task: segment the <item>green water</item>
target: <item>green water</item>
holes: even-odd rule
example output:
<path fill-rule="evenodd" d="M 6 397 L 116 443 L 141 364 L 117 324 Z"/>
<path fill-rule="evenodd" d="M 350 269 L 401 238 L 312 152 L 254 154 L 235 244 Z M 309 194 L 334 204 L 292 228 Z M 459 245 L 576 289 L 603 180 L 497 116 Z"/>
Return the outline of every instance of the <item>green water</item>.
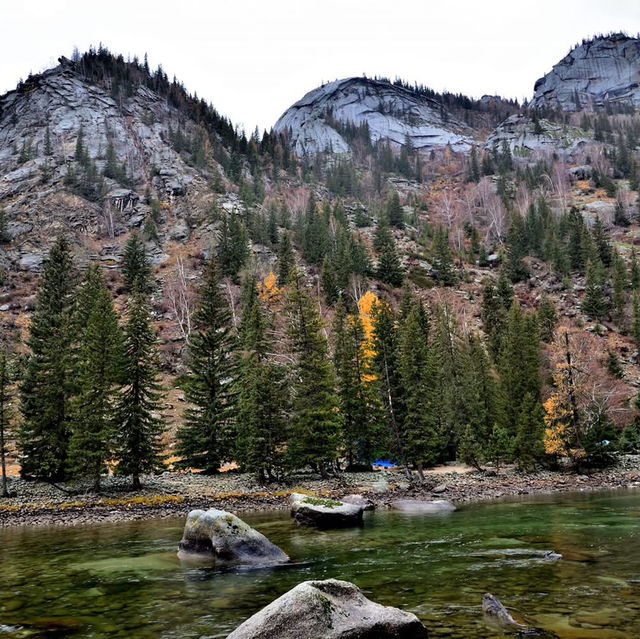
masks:
<path fill-rule="evenodd" d="M 383 512 L 367 515 L 363 529 L 321 532 L 295 527 L 285 513 L 257 514 L 243 517 L 291 555 L 292 564 L 274 569 L 217 571 L 181 566 L 175 551 L 182 532 L 183 519 L 63 528 L 0 529 L 0 637 L 94 637 L 177 638 L 224 637 L 243 620 L 302 580 L 335 577 L 355 582 L 372 600 L 412 611 L 430 628 L 432 637 L 484 638 L 502 636 L 485 626 L 480 609 L 482 593 L 489 590 L 533 625 L 555 631 L 559 637 L 611 639 L 640 637 L 640 492 L 568 495 L 464 507 L 448 516 L 422 516 Z M 549 561 L 541 556 L 548 549 L 564 555 L 561 561 Z"/>

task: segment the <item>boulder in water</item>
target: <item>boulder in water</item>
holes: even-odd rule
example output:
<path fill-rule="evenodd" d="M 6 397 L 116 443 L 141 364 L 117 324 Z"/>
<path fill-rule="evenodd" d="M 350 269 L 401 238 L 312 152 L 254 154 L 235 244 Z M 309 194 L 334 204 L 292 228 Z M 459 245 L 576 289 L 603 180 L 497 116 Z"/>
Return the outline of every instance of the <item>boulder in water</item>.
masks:
<path fill-rule="evenodd" d="M 322 581 L 309 581 L 301 583 L 252 616 L 229 635 L 226 639 L 301 639 L 305 638 L 340 639 L 428 639 L 428 632 L 415 615 L 392 607 L 386 607 L 368 600 L 354 584 L 333 579 Z"/>
<path fill-rule="evenodd" d="M 363 506 L 329 499 L 319 498 L 307 495 L 301 496 L 294 494 L 291 498 L 291 514 L 298 524 L 323 528 L 342 528 L 362 525 L 363 519 Z"/>
<path fill-rule="evenodd" d="M 212 561 L 216 564 L 227 565 L 239 564 L 244 565 L 266 565 L 286 562 L 289 558 L 284 552 L 260 533 L 231 513 L 215 509 L 204 510 L 194 510 L 189 513 L 180 545 L 178 556 L 182 559 L 196 559 Z"/>
<path fill-rule="evenodd" d="M 359 494 L 350 494 L 341 498 L 341 501 L 345 503 L 354 505 L 361 506 L 364 511 L 372 511 L 376 508 L 374 502 L 370 500 Z"/>
<path fill-rule="evenodd" d="M 483 596 L 482 609 L 485 616 L 489 618 L 492 622 L 505 629 L 514 630 L 526 630 L 527 626 L 517 622 L 498 599 L 490 593 L 485 593 Z"/>
<path fill-rule="evenodd" d="M 452 503 L 446 500 L 433 500 L 429 501 L 421 500 L 397 500 L 392 502 L 391 507 L 395 510 L 407 513 L 428 514 L 441 514 L 453 512 L 457 509 Z"/>

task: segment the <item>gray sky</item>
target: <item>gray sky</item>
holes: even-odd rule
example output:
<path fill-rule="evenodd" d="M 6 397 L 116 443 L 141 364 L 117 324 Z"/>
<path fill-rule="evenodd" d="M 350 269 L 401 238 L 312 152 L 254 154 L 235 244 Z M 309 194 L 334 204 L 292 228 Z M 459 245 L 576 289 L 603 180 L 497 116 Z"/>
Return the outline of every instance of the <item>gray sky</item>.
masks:
<path fill-rule="evenodd" d="M 440 90 L 459 92 L 475 97 L 494 92 L 507 97 L 531 97 L 533 84 L 578 41 L 595 33 L 621 29 L 633 34 L 640 32 L 640 0 L 436 0 L 231 0 L 221 1 L 169 0 L 0 0 L 0 94 L 15 87 L 18 79 L 55 65 L 58 55 L 70 55 L 74 44 L 82 51 L 101 42 L 113 52 L 142 56 L 147 51 L 152 68 L 161 63 L 171 79 L 173 75 L 249 132 L 256 126 L 269 128 L 288 106 L 322 82 L 359 74 L 399 77 Z"/>

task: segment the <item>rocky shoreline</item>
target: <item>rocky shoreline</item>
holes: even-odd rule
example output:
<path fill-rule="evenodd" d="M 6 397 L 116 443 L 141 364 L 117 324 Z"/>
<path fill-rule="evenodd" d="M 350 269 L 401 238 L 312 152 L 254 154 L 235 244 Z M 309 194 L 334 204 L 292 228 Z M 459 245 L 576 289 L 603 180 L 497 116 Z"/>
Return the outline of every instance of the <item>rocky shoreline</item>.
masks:
<path fill-rule="evenodd" d="M 380 508 L 387 508 L 393 500 L 444 498 L 456 504 L 549 493 L 625 489 L 640 489 L 640 456 L 626 456 L 616 467 L 582 475 L 566 472 L 543 471 L 532 474 L 521 474 L 510 468 L 498 472 L 479 472 L 468 469 L 441 467 L 429 473 L 424 484 L 409 484 L 402 473 L 397 471 L 384 471 L 365 473 L 347 473 L 327 480 L 311 475 L 296 475 L 286 483 L 266 487 L 259 484 L 249 475 L 233 473 L 209 476 L 169 473 L 147 478 L 143 490 L 135 493 L 127 492 L 123 480 L 111 478 L 105 482 L 104 494 L 96 495 L 80 486 L 58 488 L 50 485 L 14 479 L 10 480 L 10 489 L 14 496 L 0 500 L 0 528 L 21 526 L 74 525 L 186 516 L 193 509 L 219 508 L 233 512 L 263 511 L 289 508 L 289 495 L 294 492 L 303 492 L 320 496 L 337 498 L 350 493 L 360 493 Z"/>

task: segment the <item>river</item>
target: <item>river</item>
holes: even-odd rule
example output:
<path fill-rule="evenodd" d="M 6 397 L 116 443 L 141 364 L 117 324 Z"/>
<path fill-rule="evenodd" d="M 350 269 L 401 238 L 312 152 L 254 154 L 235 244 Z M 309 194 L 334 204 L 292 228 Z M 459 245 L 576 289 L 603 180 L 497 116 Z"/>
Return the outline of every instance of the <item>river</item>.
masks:
<path fill-rule="evenodd" d="M 182 566 L 175 555 L 184 520 L 176 519 L 56 528 L 35 527 L 0 529 L 0 637 L 179 638 L 222 638 L 250 615 L 303 580 L 334 577 L 354 582 L 374 601 L 414 612 L 428 627 L 432 637 L 470 639 L 502 636 L 486 626 L 481 613 L 482 594 L 489 591 L 525 617 L 527 622 L 568 639 L 616 639 L 640 637 L 640 490 L 603 493 L 560 494 L 493 503 L 464 505 L 455 513 L 443 516 L 406 515 L 390 512 L 366 514 L 364 528 L 323 532 L 296 527 L 284 512 L 245 514 L 243 518 L 286 551 L 292 559 L 291 564 L 272 569 L 219 571 Z M 544 557 L 547 550 L 562 554 L 560 561 Z"/>

